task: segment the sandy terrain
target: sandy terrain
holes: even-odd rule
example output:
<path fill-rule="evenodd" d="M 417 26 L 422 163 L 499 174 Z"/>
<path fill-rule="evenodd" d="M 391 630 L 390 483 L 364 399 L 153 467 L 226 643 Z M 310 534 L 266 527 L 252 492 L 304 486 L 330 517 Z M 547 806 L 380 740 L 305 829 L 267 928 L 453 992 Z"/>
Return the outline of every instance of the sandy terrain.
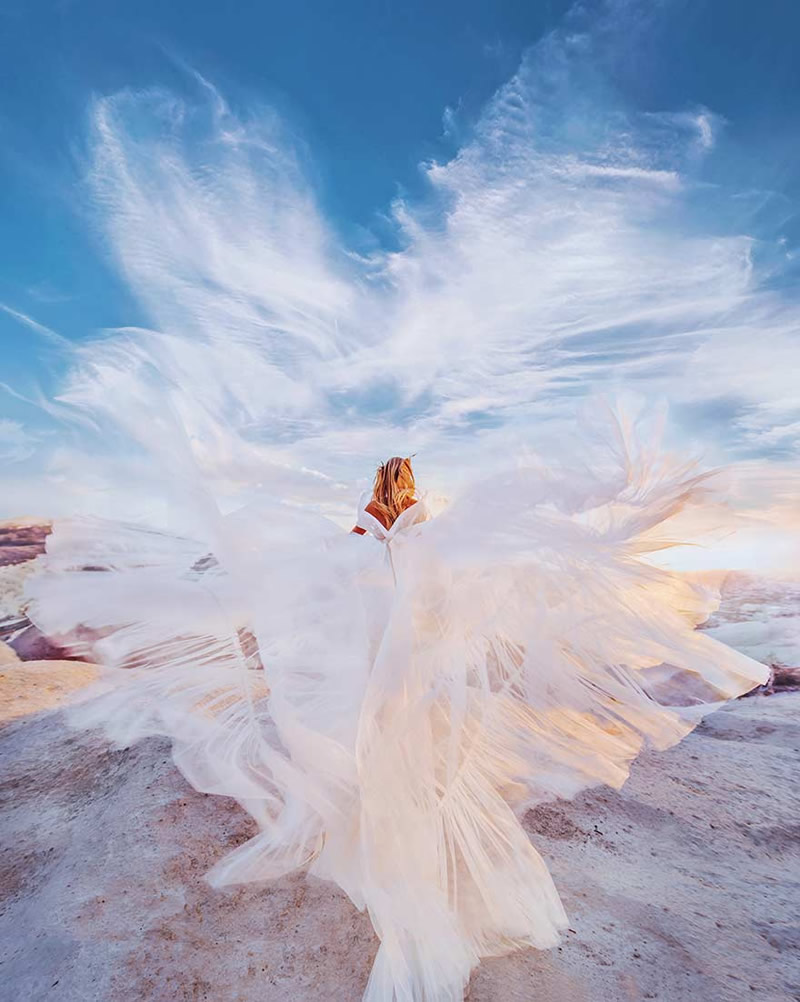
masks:
<path fill-rule="evenodd" d="M 95 734 L 68 732 L 58 711 L 7 724 L 0 731 L 0 754 L 4 763 L 2 829 L 3 997 L 31 1002 L 140 1002 L 146 1000 L 211 1000 L 225 1002 L 358 1002 L 377 945 L 369 923 L 336 888 L 299 873 L 265 886 L 214 892 L 202 875 L 221 854 L 251 833 L 251 823 L 233 801 L 194 793 L 174 768 L 165 742 L 152 740 L 123 751 L 112 750 Z M 800 693 L 741 700 L 707 719 L 700 729 L 670 752 L 644 755 L 621 794 L 602 789 L 527 816 L 531 836 L 552 867 L 572 921 L 561 948 L 485 961 L 472 978 L 468 1002 L 586 1002 L 657 999 L 673 1002 L 774 1002 L 800 998 L 798 891 L 800 884 L 800 826 L 795 778 L 800 737 Z"/>
<path fill-rule="evenodd" d="M 0 641 L 0 722 L 27 716 L 43 709 L 52 709 L 62 704 L 71 693 L 84 687 L 97 678 L 98 668 L 93 665 L 72 661 L 50 660 L 21 662 L 12 649 Z"/>

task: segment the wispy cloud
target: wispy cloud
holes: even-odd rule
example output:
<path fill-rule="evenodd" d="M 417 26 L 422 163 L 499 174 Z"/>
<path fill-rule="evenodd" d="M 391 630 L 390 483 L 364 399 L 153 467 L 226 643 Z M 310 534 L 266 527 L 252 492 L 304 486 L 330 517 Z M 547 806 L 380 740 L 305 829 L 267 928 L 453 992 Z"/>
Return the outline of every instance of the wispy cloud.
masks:
<path fill-rule="evenodd" d="M 69 349 L 71 345 L 69 340 L 49 327 L 40 323 L 30 316 L 7 305 L 0 301 L 0 311 L 11 317 L 19 323 L 37 334 L 51 343 L 56 345 L 61 348 Z"/>
<path fill-rule="evenodd" d="M 778 459 L 793 454 L 800 443 L 800 401 L 794 379 L 800 368 L 800 309 L 793 295 L 775 292 L 774 271 L 758 264 L 760 236 L 731 227 L 729 218 L 692 217 L 702 191 L 697 172 L 723 123 L 708 108 L 637 114 L 623 108 L 598 81 L 609 37 L 571 29 L 555 33 L 526 55 L 517 73 L 491 100 L 455 157 L 421 167 L 428 191 L 417 201 L 399 198 L 390 209 L 396 248 L 362 256 L 344 246 L 320 210 L 305 169 L 309 152 L 269 108 L 236 115 L 206 79 L 194 104 L 163 90 L 128 91 L 98 100 L 92 111 L 93 168 L 89 180 L 98 220 L 121 272 L 149 316 L 150 329 L 113 332 L 81 346 L 61 401 L 164 458 L 186 449 L 206 485 L 230 495 L 268 481 L 276 491 L 332 504 L 388 453 L 416 451 L 422 477 L 445 484 L 561 435 L 581 400 L 622 387 L 670 400 L 684 439 L 702 440 L 712 459 Z M 4 306 L 5 311 L 38 330 L 36 322 Z"/>

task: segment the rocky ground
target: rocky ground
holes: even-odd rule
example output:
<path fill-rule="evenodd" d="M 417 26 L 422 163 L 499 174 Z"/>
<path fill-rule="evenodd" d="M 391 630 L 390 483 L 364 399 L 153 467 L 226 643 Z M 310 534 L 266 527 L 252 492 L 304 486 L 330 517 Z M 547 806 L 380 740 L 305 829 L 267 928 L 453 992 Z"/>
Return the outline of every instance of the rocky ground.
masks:
<path fill-rule="evenodd" d="M 35 558 L 45 551 L 46 539 L 51 531 L 51 524 L 23 521 L 0 522 L 0 642 L 10 646 L 22 661 L 71 659 L 69 653 L 45 637 L 27 618 L 24 608 L 24 588 L 26 578 L 36 570 Z"/>
<path fill-rule="evenodd" d="M 0 526 L 0 620 L 11 646 L 0 645 L 0 798 L 0 971 L 1 997 L 26 1002 L 184 1002 L 358 1002 L 378 945 L 367 917 L 357 912 L 337 888 L 300 873 L 268 885 L 215 892 L 202 877 L 217 858 L 252 834 L 252 823 L 234 801 L 195 793 L 173 767 L 167 743 L 151 739 L 125 751 L 111 749 L 98 734 L 69 731 L 58 708 L 66 696 L 95 676 L 92 665 L 64 660 L 28 625 L 20 599 L 30 557 L 41 551 L 46 531 L 3 534 Z M 709 630 L 777 667 L 772 687 L 717 712 L 675 749 L 641 756 L 621 793 L 598 788 L 569 803 L 550 804 L 525 817 L 530 836 L 551 867 L 572 921 L 560 947 L 549 952 L 527 951 L 483 962 L 472 977 L 467 1002 L 697 1002 L 800 1000 L 800 792 L 796 778 L 800 737 L 800 692 L 782 691 L 798 684 L 796 630 L 800 593 L 732 577 Z"/>
<path fill-rule="evenodd" d="M 0 732 L 0 754 L 4 763 L 0 889 L 2 897 L 3 997 L 31 1002 L 128 1002 L 182 1000 L 240 1002 L 358 1002 L 377 946 L 369 921 L 335 887 L 299 873 L 271 884 L 215 892 L 202 877 L 220 855 L 249 836 L 252 823 L 232 800 L 196 794 L 173 767 L 166 743 L 152 739 L 125 751 L 111 750 L 97 734 L 68 732 L 59 711 L 9 723 Z M 548 952 L 528 951 L 484 962 L 472 977 L 468 1002 L 584 1002 L 659 999 L 663 1002 L 775 1002 L 800 998 L 800 928 L 796 922 L 800 881 L 800 819 L 796 774 L 800 736 L 800 693 L 740 700 L 714 715 L 680 745 L 665 753 L 644 755 L 621 793 L 602 789 L 528 814 L 531 838 L 550 864 L 572 922 L 560 948 Z"/>

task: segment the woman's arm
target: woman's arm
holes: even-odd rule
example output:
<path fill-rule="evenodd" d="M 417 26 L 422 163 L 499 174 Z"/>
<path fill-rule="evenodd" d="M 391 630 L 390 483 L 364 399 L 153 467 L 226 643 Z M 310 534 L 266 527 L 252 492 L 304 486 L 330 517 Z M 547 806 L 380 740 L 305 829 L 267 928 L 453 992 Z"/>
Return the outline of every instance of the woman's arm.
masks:
<path fill-rule="evenodd" d="M 365 511 L 370 514 L 386 527 L 385 520 L 379 511 L 375 508 L 373 500 L 365 507 Z M 362 535 L 367 533 L 367 530 L 355 524 L 350 534 L 354 533 Z"/>

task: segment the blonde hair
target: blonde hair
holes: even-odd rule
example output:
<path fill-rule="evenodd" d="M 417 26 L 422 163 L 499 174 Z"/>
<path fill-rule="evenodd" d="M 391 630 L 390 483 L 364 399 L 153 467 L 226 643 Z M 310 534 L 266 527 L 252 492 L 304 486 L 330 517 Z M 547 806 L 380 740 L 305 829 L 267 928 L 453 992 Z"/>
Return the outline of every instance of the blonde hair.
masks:
<path fill-rule="evenodd" d="M 415 481 L 409 457 L 393 457 L 378 466 L 373 486 L 372 507 L 378 511 L 386 520 L 389 527 L 415 497 Z"/>

